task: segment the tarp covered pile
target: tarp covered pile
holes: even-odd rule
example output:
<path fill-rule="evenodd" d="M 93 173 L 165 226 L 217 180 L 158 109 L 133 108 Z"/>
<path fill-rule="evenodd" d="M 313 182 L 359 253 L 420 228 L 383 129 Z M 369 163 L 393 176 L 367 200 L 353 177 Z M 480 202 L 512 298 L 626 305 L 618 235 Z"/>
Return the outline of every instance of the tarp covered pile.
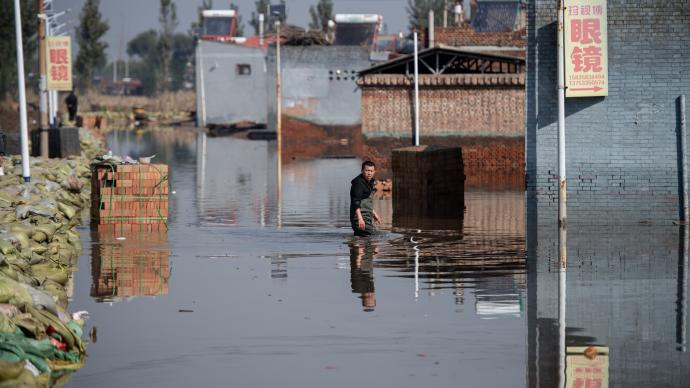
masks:
<path fill-rule="evenodd" d="M 80 237 L 75 228 L 80 222 L 80 211 L 89 204 L 89 190 L 90 170 L 87 161 L 101 151 L 99 141 L 84 130 L 80 134 L 83 150 L 81 158 L 68 159 L 31 159 L 31 182 L 23 183 L 20 157 L 11 157 L 2 159 L 5 175 L 0 177 L 0 387 L 13 386 L 43 386 L 59 384 L 73 371 L 82 366 L 85 354 L 85 344 L 81 341 L 83 323 L 81 314 L 70 315 L 67 311 L 68 297 L 71 291 L 71 280 L 81 248 Z"/>

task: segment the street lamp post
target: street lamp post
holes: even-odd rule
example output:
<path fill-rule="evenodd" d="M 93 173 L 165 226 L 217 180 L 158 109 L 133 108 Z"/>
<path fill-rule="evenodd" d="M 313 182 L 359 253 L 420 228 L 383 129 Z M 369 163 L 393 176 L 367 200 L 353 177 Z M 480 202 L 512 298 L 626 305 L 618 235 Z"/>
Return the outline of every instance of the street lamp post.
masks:
<path fill-rule="evenodd" d="M 22 158 L 22 173 L 25 183 L 30 181 L 30 164 L 28 148 L 28 130 L 27 121 L 26 100 L 24 66 L 23 49 L 21 19 L 21 14 L 19 0 L 14 0 L 15 22 L 16 44 L 17 68 L 19 103 L 20 125 L 21 156 Z"/>

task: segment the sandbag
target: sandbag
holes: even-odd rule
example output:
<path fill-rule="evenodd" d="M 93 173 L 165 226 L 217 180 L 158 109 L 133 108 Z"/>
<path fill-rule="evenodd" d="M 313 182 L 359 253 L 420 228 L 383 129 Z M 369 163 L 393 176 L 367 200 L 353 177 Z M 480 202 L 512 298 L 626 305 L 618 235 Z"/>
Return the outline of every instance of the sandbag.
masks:
<path fill-rule="evenodd" d="M 68 219 L 71 219 L 76 215 L 77 211 L 74 207 L 71 206 L 61 202 L 58 202 L 58 210 L 62 212 Z"/>
<path fill-rule="evenodd" d="M 7 303 L 15 305 L 22 305 L 32 303 L 33 300 L 31 294 L 18 282 L 4 275 L 0 275 L 0 303 Z"/>

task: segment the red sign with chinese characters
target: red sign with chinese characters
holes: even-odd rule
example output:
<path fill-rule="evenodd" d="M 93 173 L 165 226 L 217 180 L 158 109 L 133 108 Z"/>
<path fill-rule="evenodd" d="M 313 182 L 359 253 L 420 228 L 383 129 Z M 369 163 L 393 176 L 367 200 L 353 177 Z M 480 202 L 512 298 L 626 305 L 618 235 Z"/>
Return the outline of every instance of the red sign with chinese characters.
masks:
<path fill-rule="evenodd" d="M 70 37 L 54 36 L 46 37 L 46 55 L 47 87 L 48 90 L 72 90 L 72 75 L 71 52 L 71 44 Z"/>
<path fill-rule="evenodd" d="M 565 46 L 565 75 L 566 97 L 608 96 L 608 63 L 607 40 L 607 15 L 606 0 L 565 0 L 564 36 Z"/>

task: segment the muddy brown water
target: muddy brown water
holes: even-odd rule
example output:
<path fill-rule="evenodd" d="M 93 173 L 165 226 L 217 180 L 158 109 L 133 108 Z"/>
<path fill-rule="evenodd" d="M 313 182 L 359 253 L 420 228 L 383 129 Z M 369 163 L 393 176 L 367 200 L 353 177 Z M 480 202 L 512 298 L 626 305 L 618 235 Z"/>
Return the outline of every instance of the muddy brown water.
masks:
<path fill-rule="evenodd" d="M 465 215 L 441 232 L 394 226 L 391 199 L 377 200 L 376 207 L 384 219 L 384 234 L 368 240 L 353 240 L 348 218 L 349 182 L 359 171 L 359 159 L 319 159 L 298 161 L 282 166 L 282 185 L 277 185 L 275 143 L 227 138 L 210 138 L 190 132 L 161 131 L 137 135 L 128 131 L 114 131 L 107 138 L 112 152 L 136 157 L 157 154 L 155 161 L 170 164 L 170 216 L 168 233 L 106 236 L 82 227 L 84 248 L 75 277 L 71 310 L 89 310 L 91 317 L 84 331 L 92 333 L 85 368 L 74 374 L 69 387 L 112 387 L 135 386 L 340 387 L 363 386 L 392 387 L 544 387 L 559 386 L 558 280 L 555 230 L 526 228 L 525 199 L 523 191 L 472 189 L 465 194 Z M 568 271 L 566 345 L 571 353 L 581 346 L 598 345 L 598 376 L 571 375 L 570 381 L 593 379 L 614 386 L 627 386 L 627 382 L 661 382 L 660 386 L 683 386 L 688 380 L 689 359 L 683 348 L 687 278 L 678 229 L 571 232 L 571 266 Z M 584 359 L 579 352 L 568 359 L 571 374 Z"/>

